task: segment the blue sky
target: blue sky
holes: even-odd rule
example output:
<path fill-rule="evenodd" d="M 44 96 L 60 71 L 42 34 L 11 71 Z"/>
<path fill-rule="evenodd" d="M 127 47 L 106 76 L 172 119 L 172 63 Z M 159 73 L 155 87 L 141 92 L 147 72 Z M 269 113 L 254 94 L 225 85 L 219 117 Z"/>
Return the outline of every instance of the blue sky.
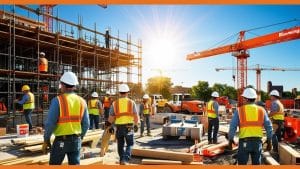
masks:
<path fill-rule="evenodd" d="M 127 32 L 131 34 L 134 41 L 140 38 L 143 42 L 143 82 L 145 83 L 149 77 L 159 75 L 159 73 L 150 69 L 161 69 L 165 70 L 163 74 L 172 78 L 175 85 L 179 85 L 190 86 L 195 85 L 198 80 L 208 81 L 211 85 L 214 83 L 225 83 L 233 86 L 232 75 L 232 71 L 215 72 L 215 68 L 220 67 L 230 67 L 236 65 L 236 59 L 232 57 L 230 53 L 192 61 L 185 61 L 186 55 L 195 51 L 201 51 L 210 48 L 219 42 L 240 31 L 294 19 L 300 19 L 300 5 L 289 6 L 287 5 L 276 6 L 272 5 L 260 5 L 252 6 L 242 5 L 230 6 L 212 5 L 214 6 L 200 5 L 153 6 L 145 5 L 140 6 L 118 5 L 107 6 L 109 8 L 104 9 L 96 5 L 73 5 L 69 6 L 63 5 L 59 5 L 54 8 L 58 13 L 60 17 L 71 21 L 77 23 L 78 14 L 83 17 L 83 24 L 93 29 L 93 24 L 97 22 L 98 31 L 104 32 L 105 28 L 110 27 L 114 36 L 119 29 L 120 37 L 126 37 Z M 297 40 L 249 50 L 251 57 L 248 60 L 248 66 L 255 66 L 257 63 L 267 67 L 300 67 L 299 57 L 300 55 L 300 41 Z M 266 90 L 267 81 L 271 80 L 274 85 L 284 85 L 284 90 L 290 90 L 296 86 L 300 91 L 300 79 L 299 72 L 284 72 L 262 71 L 262 89 Z M 260 35 L 292 27 L 296 25 L 300 25 L 300 21 L 253 31 L 252 33 Z M 256 76 L 254 71 L 248 71 L 248 84 L 255 85 Z M 256 37 L 253 34 L 246 34 L 246 38 Z M 233 43 L 238 39 L 235 37 L 228 43 Z"/>

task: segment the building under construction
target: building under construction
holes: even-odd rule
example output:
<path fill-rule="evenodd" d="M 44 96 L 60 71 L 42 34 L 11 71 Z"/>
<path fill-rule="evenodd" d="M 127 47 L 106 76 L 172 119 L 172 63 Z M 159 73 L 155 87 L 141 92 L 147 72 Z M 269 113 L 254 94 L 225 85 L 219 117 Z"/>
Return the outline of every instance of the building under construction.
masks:
<path fill-rule="evenodd" d="M 101 94 L 108 92 L 115 93 L 119 84 L 126 83 L 135 87 L 141 88 L 141 77 L 142 47 L 140 39 L 136 44 L 132 43 L 130 34 L 124 39 L 120 39 L 119 35 L 115 36 L 111 35 L 109 29 L 104 33 L 98 32 L 96 26 L 92 29 L 86 27 L 82 25 L 82 18 L 78 18 L 78 23 L 73 23 L 62 19 L 50 13 L 46 13 L 40 10 L 39 6 L 35 9 L 24 6 L 9 6 L 9 10 L 3 8 L 0 11 L 0 97 L 3 98 L 8 110 L 6 115 L 2 115 L 2 119 L 9 123 L 2 123 L 3 126 L 8 126 L 8 128 L 14 128 L 17 123 L 22 119 L 21 109 L 13 101 L 22 97 L 21 86 L 28 83 L 35 96 L 35 105 L 36 109 L 33 115 L 33 124 L 38 125 L 42 125 L 43 121 L 43 114 L 47 113 L 49 102 L 58 92 L 59 77 L 66 71 L 72 71 L 78 76 L 80 85 L 77 92 L 82 96 L 86 98 L 91 92 L 96 91 Z M 40 52 L 44 52 L 48 61 L 48 73 L 41 73 L 38 69 Z M 27 16 L 21 15 L 25 13 Z"/>

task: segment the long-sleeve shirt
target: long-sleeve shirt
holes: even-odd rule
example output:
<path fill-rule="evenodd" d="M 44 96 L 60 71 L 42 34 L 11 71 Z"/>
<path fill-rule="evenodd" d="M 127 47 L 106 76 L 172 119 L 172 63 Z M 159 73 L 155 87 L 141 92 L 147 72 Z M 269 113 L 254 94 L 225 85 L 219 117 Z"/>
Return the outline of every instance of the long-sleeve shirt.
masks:
<path fill-rule="evenodd" d="M 48 114 L 47 119 L 44 124 L 45 127 L 44 140 L 50 140 L 52 134 L 57 124 L 57 120 L 58 122 L 60 112 L 59 107 L 59 102 L 57 97 L 56 97 L 51 100 L 49 111 Z M 85 106 L 83 116 L 81 122 L 81 129 L 82 129 L 81 133 L 81 137 L 84 137 L 89 127 L 89 119 L 87 106 L 85 103 L 84 108 Z"/>
<path fill-rule="evenodd" d="M 277 102 L 275 101 L 274 100 L 271 104 L 270 111 L 270 113 L 279 112 L 280 110 L 280 108 Z"/>
<path fill-rule="evenodd" d="M 217 101 L 214 101 L 213 103 L 213 107 L 217 116 L 218 119 L 219 116 L 219 110 L 218 112 L 219 108 L 219 105 Z"/>
<path fill-rule="evenodd" d="M 17 102 L 18 104 L 23 105 L 27 100 L 28 102 L 29 96 L 28 94 L 24 94 L 21 100 Z"/>
<path fill-rule="evenodd" d="M 239 111 L 235 111 L 233 116 L 231 120 L 230 126 L 229 133 L 228 135 L 230 140 L 233 140 L 234 137 L 238 126 L 239 126 L 239 121 L 240 123 L 238 112 Z M 266 131 L 267 139 L 271 139 L 272 137 L 272 124 L 266 112 L 264 110 L 264 127 Z"/>

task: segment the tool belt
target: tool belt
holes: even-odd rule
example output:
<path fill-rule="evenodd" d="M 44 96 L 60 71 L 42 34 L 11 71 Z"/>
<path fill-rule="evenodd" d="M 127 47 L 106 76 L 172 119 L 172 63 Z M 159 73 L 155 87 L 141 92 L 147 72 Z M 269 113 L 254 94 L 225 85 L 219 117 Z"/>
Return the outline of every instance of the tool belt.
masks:
<path fill-rule="evenodd" d="M 260 137 L 249 137 L 245 138 L 242 138 L 238 140 L 241 141 L 245 141 L 243 142 L 250 141 L 261 141 L 262 138 Z"/>
<path fill-rule="evenodd" d="M 127 128 L 127 130 L 129 133 L 132 129 L 133 131 L 133 124 L 131 123 L 127 124 L 116 125 L 117 130 L 123 128 Z"/>
<path fill-rule="evenodd" d="M 56 141 L 62 141 L 76 139 L 80 138 L 80 135 L 78 134 L 73 134 L 71 135 L 57 136 L 55 138 Z"/>

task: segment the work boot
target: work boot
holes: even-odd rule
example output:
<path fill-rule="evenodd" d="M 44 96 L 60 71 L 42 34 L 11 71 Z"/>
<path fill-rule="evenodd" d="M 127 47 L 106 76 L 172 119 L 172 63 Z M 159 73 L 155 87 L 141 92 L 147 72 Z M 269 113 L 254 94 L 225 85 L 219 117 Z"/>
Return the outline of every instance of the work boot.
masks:
<path fill-rule="evenodd" d="M 212 141 L 208 141 L 208 144 L 212 144 Z"/>
<path fill-rule="evenodd" d="M 217 140 L 215 140 L 214 139 L 213 144 L 218 144 Z"/>
<path fill-rule="evenodd" d="M 152 136 L 150 132 L 146 134 L 148 135 L 146 136 Z"/>
<path fill-rule="evenodd" d="M 121 165 L 129 165 L 129 163 L 125 161 L 121 161 L 120 164 Z"/>
<path fill-rule="evenodd" d="M 141 132 L 140 137 L 144 137 L 144 134 L 142 133 Z"/>

